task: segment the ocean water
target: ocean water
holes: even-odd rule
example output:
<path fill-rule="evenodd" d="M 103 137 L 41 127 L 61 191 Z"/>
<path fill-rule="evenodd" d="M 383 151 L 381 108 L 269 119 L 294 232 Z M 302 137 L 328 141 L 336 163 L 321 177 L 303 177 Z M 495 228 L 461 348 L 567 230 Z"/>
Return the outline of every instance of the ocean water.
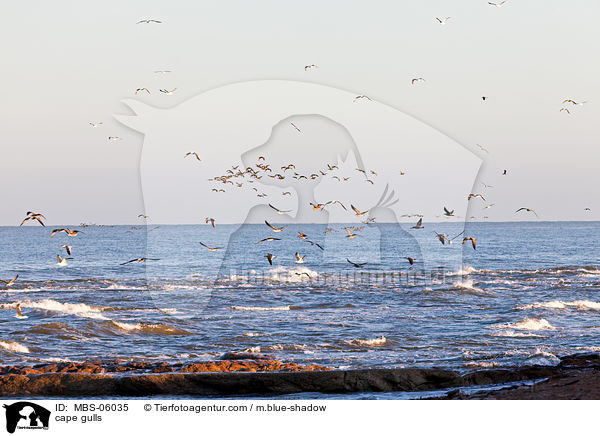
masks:
<path fill-rule="evenodd" d="M 114 358 L 177 362 L 213 359 L 231 350 L 270 354 L 281 360 L 343 368 L 402 367 L 440 367 L 463 370 L 535 363 L 553 364 L 559 355 L 600 349 L 600 246 L 593 237 L 600 229 L 597 222 L 525 222 L 521 223 L 467 223 L 464 234 L 477 238 L 477 251 L 457 237 L 452 245 L 441 245 L 433 231 L 454 236 L 463 230 L 459 223 L 425 223 L 425 230 L 409 229 L 413 223 L 364 226 L 355 238 L 345 238 L 344 224 L 325 225 L 290 225 L 278 234 L 264 225 L 132 226 L 88 226 L 74 239 L 61 233 L 50 239 L 51 227 L 0 227 L 0 279 L 20 278 L 9 288 L 0 284 L 0 358 L 4 365 Z M 63 243 L 73 246 L 73 258 L 66 267 L 56 266 L 56 254 L 64 255 Z M 121 262 L 142 256 L 161 260 L 120 266 Z M 300 230 L 324 250 L 297 237 Z M 304 264 L 295 264 L 294 252 L 306 255 Z M 224 248 L 212 253 L 198 243 Z M 361 268 L 354 268 L 347 260 L 367 263 Z M 265 257 L 268 252 L 276 255 L 271 267 Z M 277 237 L 281 240 L 256 243 L 265 237 Z M 18 302 L 25 317 L 15 318 Z M 404 256 L 417 258 L 412 269 Z"/>

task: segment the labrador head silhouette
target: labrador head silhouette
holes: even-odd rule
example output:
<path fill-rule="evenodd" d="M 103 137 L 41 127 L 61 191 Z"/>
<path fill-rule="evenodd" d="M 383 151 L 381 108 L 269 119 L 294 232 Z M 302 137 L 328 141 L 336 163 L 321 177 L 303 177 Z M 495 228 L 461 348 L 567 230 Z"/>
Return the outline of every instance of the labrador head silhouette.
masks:
<path fill-rule="evenodd" d="M 232 84 L 207 91 L 172 108 L 159 109 L 131 99 L 122 101 L 133 111 L 134 115 L 117 115 L 115 119 L 143 134 L 140 172 L 146 213 L 155 223 L 195 224 L 212 217 L 218 222 L 238 224 L 221 230 L 214 244 L 225 248 L 201 264 L 190 262 L 188 274 L 196 274 L 204 279 L 217 280 L 249 267 L 247 260 L 256 254 L 233 249 L 247 234 L 248 225 L 269 220 L 284 224 L 317 223 L 327 228 L 328 223 L 341 222 L 372 227 L 378 243 L 380 257 L 391 254 L 397 237 L 412 239 L 417 248 L 422 244 L 400 226 L 401 217 L 419 214 L 429 217 L 440 216 L 443 206 L 450 205 L 458 218 L 467 216 L 467 196 L 473 186 L 480 164 L 479 158 L 445 134 L 399 110 L 373 100 L 356 98 L 357 94 L 328 86 L 292 81 L 267 80 Z M 160 232 L 148 232 L 147 243 L 148 257 L 161 257 L 167 244 Z M 447 268 L 458 268 L 462 263 L 462 251 L 455 250 L 447 257 Z M 205 248 L 190 239 L 188 259 L 202 258 Z M 146 266 L 149 282 L 159 280 L 162 273 L 159 262 Z M 211 291 L 201 296 L 195 293 L 193 299 L 200 309 L 209 303 Z M 427 250 L 419 250 L 423 268 L 427 268 Z M 332 204 L 316 210 L 313 206 L 336 200 L 344 205 Z M 350 205 L 368 213 L 360 216 L 351 210 Z M 322 235 L 317 242 L 327 248 L 327 239 Z M 320 262 L 333 261 L 320 253 Z M 185 155 L 195 151 L 200 159 Z"/>

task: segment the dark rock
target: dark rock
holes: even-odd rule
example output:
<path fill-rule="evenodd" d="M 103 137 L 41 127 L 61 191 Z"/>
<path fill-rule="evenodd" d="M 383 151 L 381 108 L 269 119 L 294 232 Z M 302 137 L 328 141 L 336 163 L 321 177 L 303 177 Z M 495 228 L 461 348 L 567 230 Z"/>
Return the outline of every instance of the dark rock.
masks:
<path fill-rule="evenodd" d="M 275 360 L 275 356 L 267 355 L 252 353 L 244 352 L 229 352 L 222 355 L 219 359 L 222 360 Z"/>

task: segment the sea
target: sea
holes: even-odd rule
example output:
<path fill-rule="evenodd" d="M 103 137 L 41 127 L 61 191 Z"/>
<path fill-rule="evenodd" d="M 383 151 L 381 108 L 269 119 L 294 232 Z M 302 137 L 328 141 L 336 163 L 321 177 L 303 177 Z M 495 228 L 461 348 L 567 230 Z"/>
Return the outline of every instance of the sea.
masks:
<path fill-rule="evenodd" d="M 83 232 L 72 238 L 61 232 L 50 238 L 52 226 L 0 227 L 0 279 L 7 280 L 20 276 L 10 288 L 0 283 L 0 358 L 3 365 L 27 365 L 39 363 L 104 359 L 182 362 L 218 359 L 224 352 L 241 351 L 271 355 L 280 360 L 343 369 L 368 368 L 434 367 L 468 371 L 484 368 L 557 363 L 561 355 L 600 350 L 600 246 L 594 236 L 600 231 L 599 222 L 518 222 L 424 223 L 424 229 L 410 229 L 415 224 L 293 224 L 276 233 L 264 224 L 216 225 L 71 226 Z M 58 266 L 56 255 L 73 257 L 66 266 Z M 442 244 L 435 233 L 447 234 L 454 242 Z M 133 258 L 159 259 L 120 265 Z M 476 238 L 476 250 L 469 240 L 462 244 L 463 236 Z M 304 256 L 303 263 L 296 263 L 295 253 Z M 72 246 L 71 256 L 60 245 Z M 357 237 L 348 238 L 345 226 Z M 271 266 L 265 255 L 274 254 Z M 199 242 L 217 249 L 211 252 Z M 23 316 L 16 316 L 18 303 Z M 405 257 L 415 258 L 413 266 Z"/>

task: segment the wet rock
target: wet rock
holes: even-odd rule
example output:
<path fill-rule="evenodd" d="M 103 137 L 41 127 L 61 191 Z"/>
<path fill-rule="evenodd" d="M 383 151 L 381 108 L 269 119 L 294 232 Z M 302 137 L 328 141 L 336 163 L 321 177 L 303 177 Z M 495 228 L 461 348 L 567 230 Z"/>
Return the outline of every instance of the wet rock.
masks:
<path fill-rule="evenodd" d="M 275 358 L 274 356 L 254 353 L 244 352 L 229 352 L 222 355 L 219 359 L 222 360 L 274 360 Z"/>

